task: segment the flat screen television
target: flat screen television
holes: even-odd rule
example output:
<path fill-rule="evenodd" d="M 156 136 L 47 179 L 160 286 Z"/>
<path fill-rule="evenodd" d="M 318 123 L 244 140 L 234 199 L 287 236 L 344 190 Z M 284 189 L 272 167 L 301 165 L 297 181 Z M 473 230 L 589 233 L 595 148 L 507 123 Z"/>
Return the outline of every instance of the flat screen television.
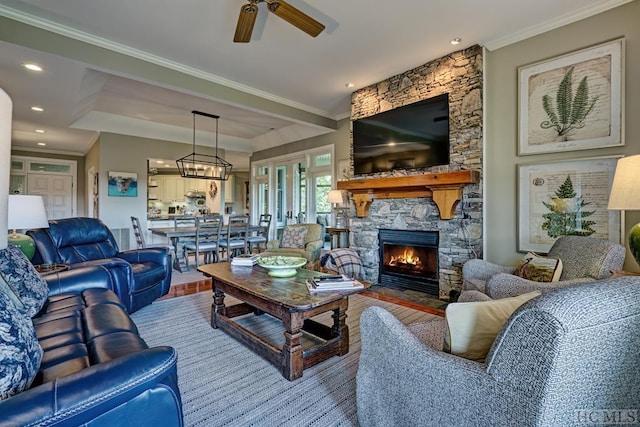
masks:
<path fill-rule="evenodd" d="M 353 121 L 354 174 L 358 175 L 389 171 L 397 169 L 414 169 L 449 164 L 449 110 L 448 93 Z"/>

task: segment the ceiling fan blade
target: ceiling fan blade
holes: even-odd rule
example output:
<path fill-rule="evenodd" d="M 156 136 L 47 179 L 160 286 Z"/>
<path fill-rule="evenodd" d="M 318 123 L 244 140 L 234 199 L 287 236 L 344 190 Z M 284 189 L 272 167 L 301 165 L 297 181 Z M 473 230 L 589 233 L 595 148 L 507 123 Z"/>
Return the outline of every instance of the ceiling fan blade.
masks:
<path fill-rule="evenodd" d="M 254 25 L 257 17 L 258 9 L 256 5 L 252 3 L 249 3 L 242 6 L 239 16 L 233 41 L 240 43 L 247 43 L 250 41 Z"/>
<path fill-rule="evenodd" d="M 306 14 L 282 0 L 273 0 L 271 1 L 267 1 L 269 11 L 273 13 L 313 37 L 315 37 L 321 33 L 325 28 L 325 26 Z"/>

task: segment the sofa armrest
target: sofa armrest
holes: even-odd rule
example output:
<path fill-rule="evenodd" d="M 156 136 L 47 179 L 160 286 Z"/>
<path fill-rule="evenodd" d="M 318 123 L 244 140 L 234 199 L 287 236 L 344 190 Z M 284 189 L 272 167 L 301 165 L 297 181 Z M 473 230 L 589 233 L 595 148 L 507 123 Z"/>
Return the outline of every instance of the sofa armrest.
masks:
<path fill-rule="evenodd" d="M 312 241 L 307 243 L 305 246 L 305 250 L 308 252 L 313 254 L 312 259 L 319 259 L 324 243 L 322 240 L 315 240 L 317 241 Z"/>
<path fill-rule="evenodd" d="M 493 276 L 500 273 L 513 273 L 516 269 L 513 267 L 508 267 L 499 265 L 480 259 L 472 259 L 463 264 L 462 272 L 464 280 L 478 280 L 487 281 Z"/>
<path fill-rule="evenodd" d="M 486 288 L 487 294 L 493 299 L 497 299 L 515 296 L 539 290 L 544 293 L 554 289 L 571 286 L 583 283 L 589 283 L 596 280 L 590 277 L 554 282 L 539 282 L 528 280 L 512 274 L 495 274 L 487 283 Z"/>
<path fill-rule="evenodd" d="M 114 286 L 111 274 L 105 266 L 97 265 L 82 267 L 50 274 L 43 277 L 49 288 L 49 296 L 57 295 L 69 292 L 81 292 L 87 289 L 94 288 L 104 288 L 109 289 L 115 292 Z"/>
<path fill-rule="evenodd" d="M 119 252 L 116 256 L 130 263 L 136 263 L 153 262 L 170 267 L 171 261 L 168 247 L 152 247 L 154 248 L 135 249 Z"/>
<path fill-rule="evenodd" d="M 168 425 L 183 426 L 183 420 L 180 394 L 177 386 L 176 367 L 177 355 L 172 347 L 155 347 L 90 367 L 33 388 L 0 402 L 0 426 L 35 425 L 83 425 L 102 416 L 102 425 L 110 424 L 109 419 L 113 420 L 111 424 L 115 425 L 125 420 L 128 425 Z"/>

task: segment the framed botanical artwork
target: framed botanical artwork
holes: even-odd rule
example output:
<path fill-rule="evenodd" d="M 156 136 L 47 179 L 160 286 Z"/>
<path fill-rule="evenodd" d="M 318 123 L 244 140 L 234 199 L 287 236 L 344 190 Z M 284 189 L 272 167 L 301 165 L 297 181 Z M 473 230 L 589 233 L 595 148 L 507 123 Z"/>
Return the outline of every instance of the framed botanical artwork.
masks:
<path fill-rule="evenodd" d="M 137 173 L 118 172 L 108 171 L 108 196 L 133 197 L 137 197 Z"/>
<path fill-rule="evenodd" d="M 532 164 L 523 164 L 518 166 L 518 198 L 519 202 L 518 223 L 518 250 L 523 252 L 532 251 L 546 253 L 558 237 L 569 235 L 592 236 L 620 242 L 622 233 L 621 216 L 619 211 L 608 211 L 607 206 L 618 157 L 605 157 Z"/>
<path fill-rule="evenodd" d="M 519 138 L 518 155 L 525 155 L 616 146 L 624 145 L 623 125 L 624 115 L 624 73 L 624 39 L 618 39 L 613 41 L 519 68 L 518 74 L 519 96 Z"/>

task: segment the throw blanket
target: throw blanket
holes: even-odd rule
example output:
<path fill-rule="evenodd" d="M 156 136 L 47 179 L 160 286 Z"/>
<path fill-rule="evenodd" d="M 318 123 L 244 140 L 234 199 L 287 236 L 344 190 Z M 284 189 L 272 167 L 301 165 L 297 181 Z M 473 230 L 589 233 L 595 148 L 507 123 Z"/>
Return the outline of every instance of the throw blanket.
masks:
<path fill-rule="evenodd" d="M 325 268 L 355 279 L 361 279 L 363 272 L 362 263 L 356 251 L 346 248 L 342 249 L 335 249 L 324 254 L 321 260 L 321 266 Z"/>

